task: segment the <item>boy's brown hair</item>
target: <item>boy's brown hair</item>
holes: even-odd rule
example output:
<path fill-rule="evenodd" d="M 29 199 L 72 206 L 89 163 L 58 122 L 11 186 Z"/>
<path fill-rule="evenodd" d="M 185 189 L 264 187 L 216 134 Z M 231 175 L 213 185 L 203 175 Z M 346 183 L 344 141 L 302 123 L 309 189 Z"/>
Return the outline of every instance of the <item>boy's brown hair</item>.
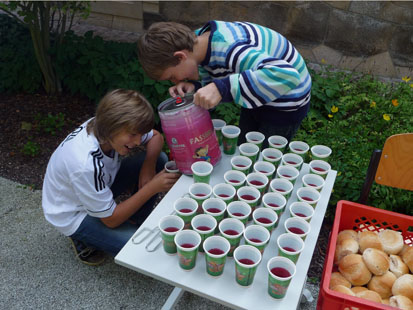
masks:
<path fill-rule="evenodd" d="M 159 79 L 163 72 L 168 68 L 179 64 L 179 59 L 173 55 L 176 51 L 187 50 L 191 52 L 196 41 L 196 35 L 190 28 L 182 24 L 171 22 L 159 22 L 151 25 L 148 30 L 139 37 L 138 42 L 138 58 L 144 70 L 148 76 L 154 79 Z"/>
<path fill-rule="evenodd" d="M 133 90 L 117 89 L 106 94 L 101 100 L 97 108 L 95 118 L 90 121 L 87 126 L 88 133 L 92 132 L 101 144 L 110 141 L 111 141 L 114 136 L 123 130 L 125 130 L 130 133 L 138 133 L 143 134 L 148 132 L 153 129 L 154 123 L 154 114 L 153 109 L 149 102 L 139 93 Z"/>

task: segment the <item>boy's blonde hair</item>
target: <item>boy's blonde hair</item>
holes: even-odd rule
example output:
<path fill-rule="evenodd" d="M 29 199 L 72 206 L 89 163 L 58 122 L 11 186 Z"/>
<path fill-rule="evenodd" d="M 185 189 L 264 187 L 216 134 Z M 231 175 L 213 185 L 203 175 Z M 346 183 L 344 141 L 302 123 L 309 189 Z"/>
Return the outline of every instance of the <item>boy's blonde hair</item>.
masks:
<path fill-rule="evenodd" d="M 168 68 L 179 64 L 179 59 L 173 55 L 176 51 L 187 50 L 191 52 L 193 51 L 193 47 L 197 39 L 195 33 L 188 27 L 182 24 L 171 22 L 159 22 L 151 25 L 147 31 L 139 37 L 137 47 L 139 60 L 144 70 L 148 76 L 154 79 L 159 79 L 163 72 Z"/>
<path fill-rule="evenodd" d="M 106 94 L 101 100 L 97 108 L 95 118 L 88 123 L 87 129 L 88 133 L 92 132 L 101 144 L 112 140 L 115 135 L 124 130 L 130 133 L 136 133 L 143 134 L 148 132 L 153 129 L 154 123 L 154 114 L 153 109 L 149 102 L 139 93 L 133 90 L 117 89 Z"/>

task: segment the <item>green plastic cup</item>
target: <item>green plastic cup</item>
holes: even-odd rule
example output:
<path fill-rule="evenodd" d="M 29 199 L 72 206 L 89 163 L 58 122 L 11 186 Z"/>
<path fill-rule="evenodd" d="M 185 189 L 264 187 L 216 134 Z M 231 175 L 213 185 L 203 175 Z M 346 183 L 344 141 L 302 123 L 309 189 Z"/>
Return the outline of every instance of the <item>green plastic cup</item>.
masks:
<path fill-rule="evenodd" d="M 245 229 L 244 234 L 244 238 L 247 245 L 250 245 L 255 247 L 259 250 L 262 255 L 264 251 L 264 250 L 267 245 L 270 238 L 270 234 L 268 230 L 262 226 L 260 225 L 250 225 Z"/>
<path fill-rule="evenodd" d="M 216 134 L 219 145 L 222 145 L 222 129 L 226 124 L 226 122 L 224 120 L 220 119 L 212 119 L 213 126 Z"/>
<path fill-rule="evenodd" d="M 245 287 L 250 286 L 253 282 L 257 268 L 262 258 L 260 251 L 256 248 L 250 245 L 243 245 L 234 250 L 235 270 L 235 276 L 236 282 L 240 285 Z"/>
<path fill-rule="evenodd" d="M 231 161 L 232 170 L 239 171 L 245 174 L 246 175 L 248 174 L 252 165 L 252 160 L 249 158 L 248 157 L 239 155 L 240 156 L 235 156 L 231 159 L 230 163 Z"/>
<path fill-rule="evenodd" d="M 164 166 L 165 170 L 169 173 L 180 173 L 176 163 L 175 161 L 170 161 L 166 162 Z"/>
<path fill-rule="evenodd" d="M 283 299 L 285 296 L 292 278 L 296 272 L 296 267 L 294 263 L 287 258 L 278 256 L 270 259 L 267 264 L 268 275 L 268 294 L 272 297 L 276 299 Z"/>
<path fill-rule="evenodd" d="M 175 243 L 177 247 L 178 256 L 179 260 L 179 265 L 182 269 L 186 270 L 190 270 L 194 268 L 196 264 L 197 255 L 199 246 L 201 242 L 201 238 L 197 231 L 191 230 L 180 230 L 175 236 Z"/>
<path fill-rule="evenodd" d="M 315 208 L 317 204 L 321 197 L 320 193 L 315 189 L 310 187 L 302 187 L 297 190 L 297 197 L 299 201 L 305 202 L 309 204 L 314 208 Z"/>
<path fill-rule="evenodd" d="M 296 263 L 300 255 L 304 248 L 304 242 L 301 238 L 296 235 L 294 235 L 289 233 L 285 233 L 280 235 L 277 239 L 278 253 L 279 256 L 285 257 L 289 259 L 294 263 Z"/>
<path fill-rule="evenodd" d="M 204 183 L 209 184 L 210 180 L 210 177 L 213 170 L 213 165 L 208 162 L 204 161 L 197 161 L 191 165 L 191 169 L 193 174 L 193 178 L 195 183 Z"/>
<path fill-rule="evenodd" d="M 326 179 L 327 176 L 331 169 L 331 165 L 327 162 L 322 160 L 313 160 L 309 163 L 310 169 L 310 173 L 312 173 L 320 176 Z"/>
<path fill-rule="evenodd" d="M 213 188 L 213 194 L 215 198 L 218 198 L 223 200 L 227 205 L 234 200 L 234 198 L 236 194 L 236 190 L 232 185 L 225 183 L 217 183 Z"/>
<path fill-rule="evenodd" d="M 199 249 L 200 252 L 203 252 L 203 242 L 209 237 L 214 235 L 214 232 L 217 226 L 217 222 L 215 218 L 208 214 L 199 214 L 194 217 L 191 222 L 192 229 L 199 233 L 201 237 L 201 243 Z"/>
<path fill-rule="evenodd" d="M 279 219 L 283 213 L 284 212 L 287 201 L 285 197 L 279 193 L 275 192 L 264 193 L 262 200 L 264 208 L 268 208 L 276 212 L 276 213 Z"/>
<path fill-rule="evenodd" d="M 277 168 L 281 161 L 282 156 L 283 154 L 279 149 L 271 148 L 266 148 L 261 152 L 263 161 L 269 162 L 273 164 L 275 168 Z"/>
<path fill-rule="evenodd" d="M 191 221 L 196 214 L 198 207 L 198 203 L 193 199 L 188 197 L 184 197 L 182 198 L 178 198 L 174 203 L 174 209 L 176 213 L 179 217 L 183 219 L 185 224 L 184 229 L 188 229 L 190 227 Z"/>
<path fill-rule="evenodd" d="M 288 200 L 290 197 L 294 187 L 293 183 L 286 179 L 278 178 L 274 179 L 270 182 L 270 191 L 273 192 L 278 193 L 282 195 Z"/>
<path fill-rule="evenodd" d="M 287 153 L 282 156 L 281 163 L 283 165 L 289 165 L 294 167 L 300 170 L 304 162 L 302 157 L 297 154 L 293 153 Z"/>
<path fill-rule="evenodd" d="M 184 222 L 181 218 L 176 215 L 169 215 L 162 218 L 159 222 L 158 226 L 161 232 L 162 241 L 164 250 L 166 253 L 172 255 L 177 253 L 177 248 L 174 239 L 175 235 L 184 228 Z"/>
<path fill-rule="evenodd" d="M 258 172 L 252 172 L 247 175 L 246 181 L 247 185 L 256 188 L 260 193 L 260 198 L 258 202 L 259 205 L 262 196 L 266 190 L 269 183 L 269 179 L 268 178 L 265 174 Z"/>
<path fill-rule="evenodd" d="M 308 144 L 302 141 L 293 141 L 289 143 L 289 149 L 291 152 L 296 154 L 302 157 L 305 163 L 308 159 L 308 155 L 309 149 L 310 149 Z"/>
<path fill-rule="evenodd" d="M 260 207 L 262 208 L 258 208 L 253 212 L 253 216 L 252 214 L 254 224 L 262 226 L 268 230 L 271 233 L 273 229 L 277 227 L 279 218 L 276 212 L 268 208 L 264 208 Z"/>
<path fill-rule="evenodd" d="M 228 240 L 221 236 L 211 236 L 204 241 L 203 248 L 205 253 L 206 265 L 206 270 L 209 275 L 216 277 L 222 275 L 225 265 L 227 256 L 230 249 L 230 244 Z"/>
<path fill-rule="evenodd" d="M 261 150 L 263 143 L 265 139 L 265 135 L 260 132 L 255 131 L 251 131 L 251 132 L 246 133 L 245 137 L 247 142 L 250 143 L 252 143 L 258 146 L 260 150 Z"/>
<path fill-rule="evenodd" d="M 286 219 L 284 223 L 285 232 L 290 233 L 296 235 L 304 240 L 305 240 L 307 236 L 310 232 L 311 231 L 311 227 L 309 223 L 303 219 L 295 217 L 291 217 L 287 219 Z"/>
<path fill-rule="evenodd" d="M 242 201 L 234 201 L 230 203 L 229 203 L 227 207 L 227 211 L 229 219 L 230 218 L 234 218 L 239 220 L 245 225 L 247 225 L 248 219 L 252 211 L 251 208 L 246 202 Z"/>
<path fill-rule="evenodd" d="M 272 148 L 279 149 L 282 153 L 284 150 L 288 143 L 288 141 L 285 137 L 277 135 L 272 135 L 274 136 L 271 136 L 267 139 L 268 143 L 268 145 Z"/>
<path fill-rule="evenodd" d="M 235 154 L 237 146 L 238 138 L 241 132 L 239 127 L 231 125 L 226 125 L 221 129 L 222 135 L 223 150 L 224 154 L 231 155 Z"/>
<path fill-rule="evenodd" d="M 224 177 L 225 183 L 232 185 L 235 189 L 236 190 L 237 190 L 241 187 L 244 186 L 246 180 L 246 176 L 243 172 L 235 170 L 230 170 L 226 172 L 225 171 Z"/>
<path fill-rule="evenodd" d="M 291 165 L 285 166 L 282 165 L 278 167 L 276 174 L 277 178 L 282 178 L 288 180 L 294 185 L 299 175 L 299 170 Z"/>
<path fill-rule="evenodd" d="M 205 214 L 208 214 L 215 218 L 218 224 L 224 219 L 225 215 L 226 208 L 226 204 L 222 199 L 218 198 L 207 198 L 202 204 L 202 209 Z M 218 228 L 215 228 L 215 233 L 219 232 Z"/>
<path fill-rule="evenodd" d="M 313 146 L 312 146 L 310 150 L 311 150 L 312 160 L 321 160 L 328 161 L 328 159 L 332 152 L 331 148 L 327 147 L 329 146 L 321 145 L 315 145 Z"/>
<path fill-rule="evenodd" d="M 231 245 L 230 250 L 228 253 L 228 256 L 232 257 L 235 249 L 239 246 L 241 238 L 245 228 L 244 224 L 239 220 L 234 218 L 225 218 L 227 219 L 222 220 L 220 224 L 219 225 L 219 231 L 221 235 L 222 236 L 229 241 L 230 245 Z"/>
<path fill-rule="evenodd" d="M 189 193 L 190 197 L 197 201 L 198 205 L 198 209 L 197 212 L 198 214 L 202 213 L 202 203 L 207 199 L 211 197 L 212 193 L 212 188 L 209 184 L 203 183 L 193 183 L 189 188 Z"/>
<path fill-rule="evenodd" d="M 242 156 L 245 156 L 251 159 L 252 163 L 255 163 L 258 158 L 259 153 L 260 149 L 256 144 L 246 142 L 246 143 L 241 144 L 239 147 L 239 151 Z"/>
<path fill-rule="evenodd" d="M 239 201 L 243 201 L 247 203 L 251 208 L 251 210 L 253 213 L 258 204 L 259 198 L 260 200 L 261 195 L 260 191 L 256 188 L 251 186 L 244 186 L 240 188 L 239 188 L 237 192 L 237 196 Z M 249 219 L 252 219 L 251 215 Z"/>
<path fill-rule="evenodd" d="M 256 161 L 253 167 L 253 171 L 257 173 L 261 173 L 267 176 L 268 180 L 271 180 L 273 177 L 275 173 L 275 167 L 272 163 L 265 161 Z"/>
<path fill-rule="evenodd" d="M 305 202 L 293 202 L 290 206 L 290 215 L 293 217 L 301 218 L 307 221 L 308 222 L 310 222 L 314 213 L 314 208 L 309 204 Z"/>
<path fill-rule="evenodd" d="M 322 189 L 325 183 L 325 182 L 324 178 L 319 175 L 310 173 L 305 175 L 302 178 L 302 182 L 304 187 L 311 187 L 315 189 L 320 192 Z"/>

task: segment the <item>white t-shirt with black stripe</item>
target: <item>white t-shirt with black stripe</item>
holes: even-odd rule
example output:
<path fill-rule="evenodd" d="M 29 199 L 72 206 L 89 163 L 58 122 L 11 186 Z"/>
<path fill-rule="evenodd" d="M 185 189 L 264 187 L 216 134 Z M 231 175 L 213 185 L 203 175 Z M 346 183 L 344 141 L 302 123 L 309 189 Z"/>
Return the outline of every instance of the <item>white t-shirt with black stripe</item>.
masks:
<path fill-rule="evenodd" d="M 43 184 L 42 199 L 42 206 L 46 220 L 58 229 L 63 235 L 70 236 L 76 231 L 87 214 L 94 217 L 102 218 L 111 216 L 116 206 L 110 188 L 120 167 L 120 160 L 117 152 L 114 152 L 113 158 L 105 155 L 101 149 L 98 141 L 92 133 L 88 134 L 86 128 L 88 121 L 69 134 L 52 155 L 48 164 Z M 153 135 L 152 131 L 142 136 L 142 143 L 149 141 Z"/>

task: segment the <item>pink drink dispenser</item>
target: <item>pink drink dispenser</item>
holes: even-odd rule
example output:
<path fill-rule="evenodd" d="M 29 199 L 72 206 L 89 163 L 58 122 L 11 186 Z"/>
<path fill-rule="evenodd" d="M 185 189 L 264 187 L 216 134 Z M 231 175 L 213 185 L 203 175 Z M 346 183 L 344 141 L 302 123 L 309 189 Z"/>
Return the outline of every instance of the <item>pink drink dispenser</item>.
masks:
<path fill-rule="evenodd" d="M 210 115 L 208 111 L 193 104 L 193 95 L 187 95 L 184 97 L 170 98 L 164 101 L 158 106 L 158 110 L 161 121 L 162 129 L 165 135 L 167 143 L 179 170 L 185 174 L 192 174 L 191 165 L 197 161 L 208 161 L 214 166 L 221 160 L 221 153 Z"/>

